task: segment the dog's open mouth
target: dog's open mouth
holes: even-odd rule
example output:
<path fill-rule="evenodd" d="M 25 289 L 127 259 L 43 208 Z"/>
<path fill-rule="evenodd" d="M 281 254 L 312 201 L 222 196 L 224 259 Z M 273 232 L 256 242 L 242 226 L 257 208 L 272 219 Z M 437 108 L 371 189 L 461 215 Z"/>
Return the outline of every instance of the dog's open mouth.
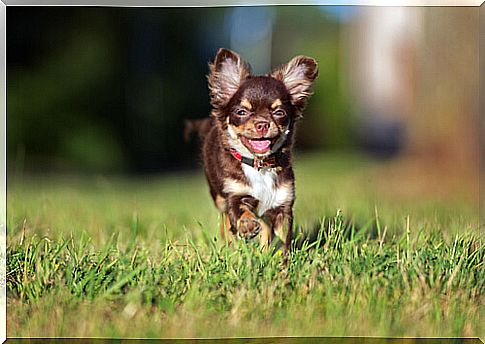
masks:
<path fill-rule="evenodd" d="M 256 154 L 264 154 L 271 150 L 271 146 L 272 144 L 274 139 L 268 138 L 252 138 L 252 139 L 244 137 L 245 136 L 240 136 L 240 139 L 243 144 L 252 152 Z"/>

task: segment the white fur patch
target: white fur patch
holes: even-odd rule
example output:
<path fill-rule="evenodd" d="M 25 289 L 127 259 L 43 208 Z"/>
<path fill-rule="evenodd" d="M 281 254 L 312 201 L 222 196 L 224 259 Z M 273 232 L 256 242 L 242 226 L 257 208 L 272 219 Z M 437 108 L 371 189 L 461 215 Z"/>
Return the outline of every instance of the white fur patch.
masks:
<path fill-rule="evenodd" d="M 263 170 L 259 171 L 247 165 L 242 165 L 244 173 L 250 183 L 249 194 L 259 201 L 259 203 L 257 211 L 259 216 L 263 215 L 267 210 L 275 208 L 288 202 L 292 199 L 294 191 L 290 184 L 283 184 L 277 187 L 275 186 L 277 176 L 275 170 Z"/>

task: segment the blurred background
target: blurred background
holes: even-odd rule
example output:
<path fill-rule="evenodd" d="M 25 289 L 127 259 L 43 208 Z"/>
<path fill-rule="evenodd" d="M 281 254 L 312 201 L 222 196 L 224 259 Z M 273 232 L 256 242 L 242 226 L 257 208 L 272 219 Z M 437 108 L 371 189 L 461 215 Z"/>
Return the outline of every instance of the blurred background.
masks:
<path fill-rule="evenodd" d="M 22 173 L 141 174 L 200 168 L 199 146 L 195 139 L 189 143 L 183 142 L 183 118 L 204 118 L 210 111 L 206 76 L 209 63 L 220 46 L 233 49 L 251 64 L 255 73 L 263 73 L 299 54 L 310 55 L 319 61 L 320 75 L 314 87 L 315 93 L 298 128 L 297 151 L 359 152 L 379 161 L 392 161 L 383 176 L 400 182 L 405 193 L 416 184 L 442 190 L 445 184 L 455 183 L 478 201 L 479 85 L 478 60 L 479 8 L 423 7 L 294 6 L 200 8 L 7 7 L 7 11 L 7 162 L 10 175 Z"/>

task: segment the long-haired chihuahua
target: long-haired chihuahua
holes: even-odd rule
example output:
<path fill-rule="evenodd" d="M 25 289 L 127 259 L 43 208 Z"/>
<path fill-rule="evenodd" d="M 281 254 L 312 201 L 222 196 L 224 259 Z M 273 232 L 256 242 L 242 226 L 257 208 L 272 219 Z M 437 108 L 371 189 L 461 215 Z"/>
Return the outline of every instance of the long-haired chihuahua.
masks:
<path fill-rule="evenodd" d="M 294 137 L 295 124 L 301 115 L 312 92 L 311 87 L 318 74 L 317 62 L 312 58 L 304 56 L 296 56 L 286 64 L 275 69 L 272 73 L 262 76 L 251 75 L 250 66 L 242 60 L 238 54 L 226 49 L 220 49 L 210 67 L 208 79 L 212 109 L 210 117 L 202 120 L 186 122 L 186 133 L 197 130 L 203 139 L 203 156 L 204 168 L 211 194 L 217 208 L 222 215 L 221 234 L 231 242 L 233 235 L 243 238 L 252 238 L 258 235 L 262 247 L 266 249 L 276 234 L 283 242 L 285 253 L 291 246 L 293 219 L 293 206 L 295 198 L 295 187 L 291 156 Z"/>

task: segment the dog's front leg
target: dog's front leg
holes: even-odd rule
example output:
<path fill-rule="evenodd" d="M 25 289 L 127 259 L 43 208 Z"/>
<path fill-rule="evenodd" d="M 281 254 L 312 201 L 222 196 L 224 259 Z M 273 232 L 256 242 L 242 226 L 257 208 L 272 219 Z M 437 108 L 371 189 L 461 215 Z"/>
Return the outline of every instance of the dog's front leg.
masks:
<path fill-rule="evenodd" d="M 246 238 L 251 238 L 258 234 L 260 228 L 260 224 L 254 213 L 258 203 L 256 199 L 248 195 L 243 196 L 230 196 L 228 200 L 228 211 L 231 227 L 236 229 L 236 233 L 240 236 Z"/>

